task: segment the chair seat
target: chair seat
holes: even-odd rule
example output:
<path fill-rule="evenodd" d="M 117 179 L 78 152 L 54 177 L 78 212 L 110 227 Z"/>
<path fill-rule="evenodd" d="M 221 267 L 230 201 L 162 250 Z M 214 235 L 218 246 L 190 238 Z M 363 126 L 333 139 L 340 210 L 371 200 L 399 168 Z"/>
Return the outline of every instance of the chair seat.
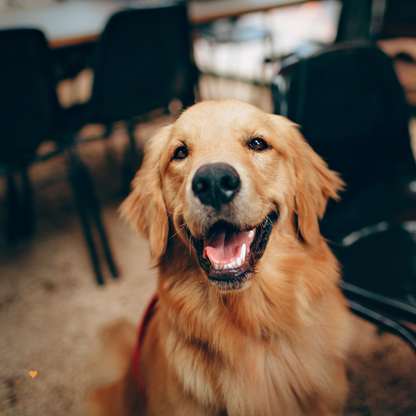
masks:
<path fill-rule="evenodd" d="M 383 222 L 355 231 L 343 239 L 344 245 L 340 246 L 334 245 L 332 249 L 343 265 L 343 277 L 346 282 L 378 294 L 415 305 L 416 307 L 416 221 L 410 221 L 399 224 L 391 224 Z"/>
<path fill-rule="evenodd" d="M 342 265 L 342 271 L 344 280 L 349 283 L 381 295 L 398 299 L 407 302 L 416 302 L 416 194 L 410 189 L 414 181 L 400 181 L 380 182 L 360 193 L 351 196 L 343 202 L 329 204 L 328 209 L 321 224 L 321 232 L 331 243 L 331 247 Z"/>

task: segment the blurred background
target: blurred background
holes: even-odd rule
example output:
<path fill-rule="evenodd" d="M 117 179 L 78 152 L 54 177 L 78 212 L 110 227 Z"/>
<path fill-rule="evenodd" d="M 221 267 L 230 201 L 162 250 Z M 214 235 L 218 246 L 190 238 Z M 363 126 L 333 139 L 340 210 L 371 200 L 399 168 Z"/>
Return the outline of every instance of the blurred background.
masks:
<path fill-rule="evenodd" d="M 110 380 L 114 374 L 100 374 L 97 356 L 104 341 L 102 329 L 116 322 L 123 328 L 135 327 L 156 286 L 156 271 L 152 267 L 146 239 L 136 236 L 117 211 L 141 162 L 143 145 L 164 124 L 173 122 L 181 110 L 200 100 L 234 98 L 248 102 L 268 112 L 284 115 L 295 121 L 310 144 L 348 183 L 340 203 L 331 202 L 320 227 L 340 261 L 345 282 L 343 289 L 353 313 L 356 333 L 347 364 L 351 391 L 345 415 L 416 415 L 416 356 L 416 271 L 416 112 L 416 2 L 412 0 L 194 0 L 190 1 L 128 0 L 0 0 L 0 415 L 80 415 L 86 394 L 96 384 Z M 33 379 L 28 371 L 38 371 Z"/>

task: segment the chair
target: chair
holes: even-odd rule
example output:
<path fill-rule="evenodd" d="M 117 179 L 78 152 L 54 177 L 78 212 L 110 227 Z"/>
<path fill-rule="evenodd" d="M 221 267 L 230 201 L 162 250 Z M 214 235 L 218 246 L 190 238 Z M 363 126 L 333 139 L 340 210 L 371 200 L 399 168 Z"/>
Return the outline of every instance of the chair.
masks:
<path fill-rule="evenodd" d="M 175 5 L 125 10 L 114 14 L 108 22 L 94 52 L 93 63 L 94 78 L 91 98 L 86 104 L 69 110 L 68 116 L 72 124 L 72 128 L 76 131 L 88 123 L 98 123 L 106 125 L 110 129 L 112 123 L 126 119 L 130 138 L 130 150 L 127 155 L 124 184 L 128 186 L 137 168 L 138 157 L 133 134 L 135 116 L 139 116 L 159 108 L 167 109 L 171 100 L 175 98 L 180 99 L 185 107 L 195 103 L 195 89 L 198 79 L 198 73 L 191 57 L 191 49 L 190 26 L 188 21 L 186 4 L 182 3 Z"/>
<path fill-rule="evenodd" d="M 302 59 L 294 57 L 282 62 L 282 69 L 274 80 L 272 88 L 275 106 L 275 113 L 284 115 L 300 125 L 301 131 L 314 150 L 324 158 L 330 168 L 340 173 L 347 186 L 340 203 L 330 201 L 324 218 L 321 223 L 322 234 L 332 242 L 333 249 L 342 264 L 346 294 L 355 300 L 364 291 L 363 300 L 390 315 L 392 302 L 399 302 L 402 308 L 392 310 L 397 317 L 410 307 L 416 322 L 416 247 L 415 241 L 416 199 L 415 189 L 416 167 L 412 154 L 408 129 L 409 111 L 402 88 L 395 74 L 391 59 L 373 45 L 358 45 L 344 44 L 327 48 L 310 58 Z"/>
<path fill-rule="evenodd" d="M 38 146 L 46 139 L 57 139 L 58 150 L 47 155 L 52 156 L 58 153 L 64 153 L 68 166 L 69 177 L 98 283 L 102 284 L 103 280 L 90 222 L 90 213 L 96 226 L 108 265 L 113 277 L 117 277 L 117 271 L 113 260 L 100 214 L 100 210 L 90 175 L 78 154 L 77 149 L 71 141 L 72 136 L 62 125 L 62 110 L 59 105 L 53 79 L 48 45 L 43 33 L 35 29 L 14 29 L 0 31 L 0 56 L 2 57 L 0 65 L 0 111 L 2 115 L 0 125 L 0 173 L 7 175 L 7 239 L 12 241 L 22 236 L 29 236 L 34 231 L 33 194 L 28 173 L 28 168 L 30 164 L 40 160 L 36 153 Z M 23 194 L 20 199 L 14 176 L 16 171 L 20 171 L 22 178 L 22 188 Z"/>

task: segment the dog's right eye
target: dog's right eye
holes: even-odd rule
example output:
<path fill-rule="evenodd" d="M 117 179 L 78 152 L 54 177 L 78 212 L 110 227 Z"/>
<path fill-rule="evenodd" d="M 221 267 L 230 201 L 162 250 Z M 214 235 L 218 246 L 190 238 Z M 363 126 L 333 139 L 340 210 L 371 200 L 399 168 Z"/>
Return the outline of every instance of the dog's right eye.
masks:
<path fill-rule="evenodd" d="M 248 143 L 248 144 L 250 148 L 257 151 L 261 151 L 267 149 L 268 147 L 267 143 L 262 139 L 260 138 L 255 138 Z"/>
<path fill-rule="evenodd" d="M 184 146 L 180 146 L 182 147 L 178 147 L 175 151 L 172 159 L 178 159 L 178 160 L 186 158 L 188 155 L 188 149 Z"/>

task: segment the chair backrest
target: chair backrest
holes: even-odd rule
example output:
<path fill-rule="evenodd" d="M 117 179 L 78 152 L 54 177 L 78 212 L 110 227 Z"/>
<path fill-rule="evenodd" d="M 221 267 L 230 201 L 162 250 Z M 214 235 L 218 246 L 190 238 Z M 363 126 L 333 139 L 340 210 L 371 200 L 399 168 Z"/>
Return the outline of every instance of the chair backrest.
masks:
<path fill-rule="evenodd" d="M 416 2 L 413 0 L 386 0 L 384 12 L 380 20 L 379 31 L 377 34 L 377 38 L 385 39 L 395 37 L 416 37 Z"/>
<path fill-rule="evenodd" d="M 370 30 L 372 18 L 372 6 L 373 0 L 342 0 L 342 6 L 335 43 L 356 41 L 370 40 Z"/>
<path fill-rule="evenodd" d="M 94 72 L 94 81 L 92 95 L 89 105 L 89 120 L 106 123 L 129 118 L 136 115 L 140 115 L 160 107 L 166 107 L 172 98 L 180 98 L 185 105 L 191 105 L 194 101 L 193 89 L 197 78 L 196 68 L 191 58 L 190 26 L 188 22 L 186 3 L 169 6 L 126 10 L 117 13 L 110 18 L 97 46 L 93 68 Z"/>
<path fill-rule="evenodd" d="M 394 179 L 401 175 L 416 173 L 415 163 L 412 154 L 408 129 L 409 111 L 402 88 L 394 71 L 391 59 L 378 49 L 372 46 L 339 45 L 331 47 L 312 57 L 299 61 L 284 68 L 273 88 L 276 107 L 275 112 L 279 114 L 286 110 L 285 116 L 299 124 L 305 137 L 318 154 L 322 156 L 333 170 L 340 172 L 347 184 L 348 194 L 363 190 L 371 183 Z"/>
<path fill-rule="evenodd" d="M 0 161 L 4 161 L 19 157 L 26 153 L 33 152 L 45 137 L 51 128 L 58 107 L 58 103 L 52 73 L 48 44 L 42 32 L 35 29 L 0 30 Z"/>

